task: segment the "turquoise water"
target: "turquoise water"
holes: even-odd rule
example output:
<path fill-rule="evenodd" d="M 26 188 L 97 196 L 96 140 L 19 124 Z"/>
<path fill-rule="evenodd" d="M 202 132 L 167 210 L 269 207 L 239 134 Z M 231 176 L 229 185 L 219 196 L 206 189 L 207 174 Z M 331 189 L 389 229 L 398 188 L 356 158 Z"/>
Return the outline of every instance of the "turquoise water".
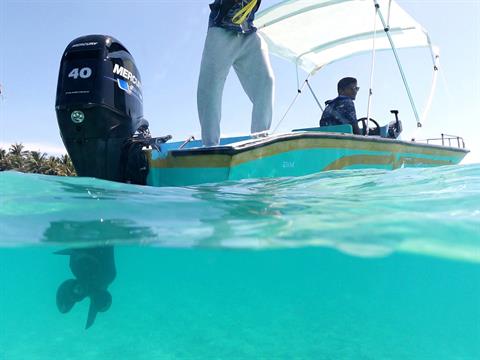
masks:
<path fill-rule="evenodd" d="M 423 169 L 336 171 L 301 178 L 257 180 L 177 188 L 154 188 L 120 184 L 88 178 L 63 178 L 11 172 L 0 173 L 0 359 L 456 359 L 480 359 L 480 164 Z M 64 280 L 74 278 L 69 267 L 70 256 L 53 254 L 65 248 L 80 253 L 86 249 L 114 249 L 116 277 L 108 286 L 113 305 L 105 312 L 99 312 L 91 328 L 85 329 L 90 300 L 79 301 L 68 314 L 60 314 L 56 304 L 56 290 Z"/>

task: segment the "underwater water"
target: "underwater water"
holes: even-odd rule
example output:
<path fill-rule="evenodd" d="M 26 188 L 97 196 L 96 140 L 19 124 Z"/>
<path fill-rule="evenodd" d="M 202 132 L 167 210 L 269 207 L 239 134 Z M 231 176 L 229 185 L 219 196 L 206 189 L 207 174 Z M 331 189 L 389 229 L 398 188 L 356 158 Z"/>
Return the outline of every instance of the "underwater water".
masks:
<path fill-rule="evenodd" d="M 301 178 L 265 179 L 175 188 L 155 188 L 115 183 L 91 178 L 66 178 L 0 171 L 0 359 L 367 359 L 480 359 L 480 164 L 420 169 L 332 171 Z"/>

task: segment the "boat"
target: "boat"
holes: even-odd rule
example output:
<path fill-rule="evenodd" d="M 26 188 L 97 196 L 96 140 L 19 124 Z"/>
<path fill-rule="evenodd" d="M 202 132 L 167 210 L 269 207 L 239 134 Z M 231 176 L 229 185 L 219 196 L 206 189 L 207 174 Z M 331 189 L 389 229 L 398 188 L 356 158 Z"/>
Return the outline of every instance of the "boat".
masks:
<path fill-rule="evenodd" d="M 56 110 L 62 138 L 79 175 L 153 186 L 184 186 L 256 178 L 303 176 L 331 170 L 370 169 L 390 169 L 450 165 L 458 164 L 469 153 L 461 136 L 443 135 L 437 139 L 417 140 L 401 140 L 398 136 L 402 129 L 397 110 L 391 110 L 397 119 L 383 127 L 370 118 L 370 98 L 366 117 L 360 119 L 364 135 L 354 135 L 350 125 L 327 126 L 295 129 L 285 133 L 268 132 L 237 137 L 222 138 L 219 146 L 203 147 L 201 141 L 191 138 L 184 141 L 170 141 L 172 136 L 152 137 L 148 129 L 148 123 L 143 117 L 143 102 L 140 76 L 132 56 L 116 38 L 103 35 L 89 35 L 74 40 L 67 47 L 62 58 L 57 91 Z M 393 53 L 411 104 L 417 127 L 421 127 L 431 101 L 439 68 L 439 54 L 426 31 L 393 0 L 288 0 L 279 3 L 258 14 L 255 24 L 268 43 L 271 53 L 294 63 L 297 69 L 306 73 L 305 81 L 298 83 L 298 94 L 306 87 L 315 96 L 308 79 L 333 62 L 367 52 L 372 52 L 371 80 L 373 80 L 375 51 L 388 50 Z M 398 55 L 399 48 L 424 47 L 431 53 L 434 80 L 426 109 L 420 118 Z M 343 27 L 335 26 L 339 18 L 348 19 Z"/>
<path fill-rule="evenodd" d="M 147 179 L 147 184 L 155 186 L 181 186 L 251 178 L 303 176 L 329 170 L 378 168 L 376 169 L 396 169 L 402 167 L 419 167 L 458 164 L 466 154 L 466 149 L 379 138 L 356 135 L 346 132 L 309 130 L 300 129 L 296 132 L 265 137 L 260 139 L 242 138 L 226 138 L 223 145 L 213 148 L 202 148 L 199 143 L 194 143 L 192 148 L 178 150 L 179 143 L 172 143 L 157 150 L 149 151 L 150 170 Z"/>

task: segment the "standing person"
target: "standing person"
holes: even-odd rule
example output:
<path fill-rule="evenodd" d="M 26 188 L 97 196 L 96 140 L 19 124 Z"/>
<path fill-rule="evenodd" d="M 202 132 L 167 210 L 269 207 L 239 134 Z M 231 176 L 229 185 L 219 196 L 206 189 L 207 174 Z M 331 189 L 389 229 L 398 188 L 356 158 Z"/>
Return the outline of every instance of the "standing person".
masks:
<path fill-rule="evenodd" d="M 353 132 L 355 134 L 360 134 L 362 133 L 358 125 L 354 102 L 353 102 L 356 98 L 357 93 L 360 89 L 357 85 L 357 80 L 352 77 L 345 77 L 340 80 L 337 85 L 338 97 L 332 100 L 325 101 L 326 106 L 320 121 L 320 126 L 326 126 L 348 124 L 352 126 Z"/>
<path fill-rule="evenodd" d="M 261 0 L 215 0 L 210 6 L 211 11 L 209 19 L 209 25 L 202 58 L 197 93 L 197 101 L 198 111 L 202 132 L 203 146 L 214 146 L 219 144 L 222 96 L 225 82 L 230 69 L 232 65 L 244 90 L 253 104 L 251 128 L 252 133 L 269 130 L 272 119 L 274 79 L 269 59 L 267 46 L 253 25 L 254 16 L 260 5 Z"/>

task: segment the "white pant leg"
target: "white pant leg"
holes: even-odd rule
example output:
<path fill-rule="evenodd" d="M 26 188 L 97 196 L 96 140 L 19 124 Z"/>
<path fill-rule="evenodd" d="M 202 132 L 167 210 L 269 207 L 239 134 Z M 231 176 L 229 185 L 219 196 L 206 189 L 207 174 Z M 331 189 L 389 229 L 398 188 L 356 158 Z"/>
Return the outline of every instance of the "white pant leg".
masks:
<path fill-rule="evenodd" d="M 197 102 L 198 112 L 202 133 L 202 141 L 204 146 L 214 146 L 219 144 L 220 136 L 220 128 L 222 97 L 225 82 L 230 69 L 239 50 L 239 37 L 233 32 L 217 27 L 212 27 L 208 29 L 202 58 L 197 93 Z"/>
<path fill-rule="evenodd" d="M 274 77 L 270 62 L 267 44 L 259 34 L 254 33 L 247 36 L 243 37 L 244 42 L 242 45 L 241 52 L 233 65 L 242 86 L 253 104 L 251 130 L 252 133 L 264 131 L 269 129 L 272 121 L 273 103 L 274 95 Z"/>

